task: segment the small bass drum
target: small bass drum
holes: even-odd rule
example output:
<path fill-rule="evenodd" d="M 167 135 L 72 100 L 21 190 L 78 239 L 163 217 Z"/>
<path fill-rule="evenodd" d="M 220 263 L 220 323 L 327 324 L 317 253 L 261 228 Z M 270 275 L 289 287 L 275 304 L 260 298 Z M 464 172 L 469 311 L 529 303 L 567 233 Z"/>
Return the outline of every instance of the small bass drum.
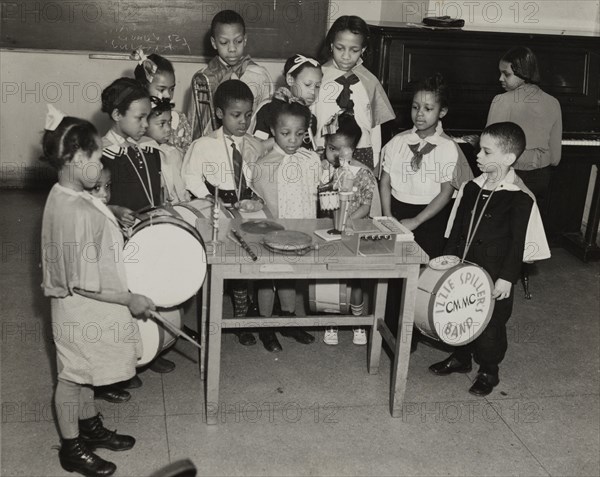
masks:
<path fill-rule="evenodd" d="M 317 281 L 311 280 L 308 285 L 309 303 L 310 311 L 314 313 L 329 313 L 350 314 L 351 288 L 347 281 L 331 280 L 319 280 Z"/>
<path fill-rule="evenodd" d="M 171 207 L 158 207 L 141 214 L 141 219 L 134 227 L 125 248 L 125 267 L 130 291 L 147 296 L 160 308 L 171 308 L 180 305 L 196 294 L 203 284 L 207 273 L 207 263 L 204 243 L 197 229 L 180 218 Z"/>
<path fill-rule="evenodd" d="M 455 346 L 464 345 L 474 340 L 484 331 L 492 316 L 495 301 L 491 297 L 494 286 L 489 274 L 478 265 L 462 261 L 456 256 L 442 256 L 430 261 L 429 265 L 421 271 L 419 280 L 415 308 L 415 325 L 423 333 L 431 338 Z"/>
<path fill-rule="evenodd" d="M 166 349 L 170 347 L 175 343 L 177 336 L 166 328 L 160 323 L 151 318 L 149 319 L 137 319 L 139 329 L 140 337 L 143 347 L 143 352 L 137 363 L 137 367 L 145 366 L 153 360 Z M 163 317 L 178 329 L 182 329 L 182 324 L 183 308 L 174 308 L 165 310 L 161 309 L 157 310 Z"/>

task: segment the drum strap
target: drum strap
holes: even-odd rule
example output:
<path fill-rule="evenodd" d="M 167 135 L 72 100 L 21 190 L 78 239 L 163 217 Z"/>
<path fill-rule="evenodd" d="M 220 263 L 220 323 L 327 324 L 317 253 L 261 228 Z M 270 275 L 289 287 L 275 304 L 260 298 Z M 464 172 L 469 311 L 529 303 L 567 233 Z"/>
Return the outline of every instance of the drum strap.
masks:
<path fill-rule="evenodd" d="M 495 189 L 492 190 L 487 200 L 484 204 L 474 227 L 473 229 L 473 225 L 478 203 L 487 182 L 487 180 L 481 188 L 478 194 L 474 205 L 471 213 L 471 217 L 467 235 L 466 243 L 461 262 L 464 262 L 469 249 L 471 245 L 477 230 L 487 207 L 495 190 Z"/>

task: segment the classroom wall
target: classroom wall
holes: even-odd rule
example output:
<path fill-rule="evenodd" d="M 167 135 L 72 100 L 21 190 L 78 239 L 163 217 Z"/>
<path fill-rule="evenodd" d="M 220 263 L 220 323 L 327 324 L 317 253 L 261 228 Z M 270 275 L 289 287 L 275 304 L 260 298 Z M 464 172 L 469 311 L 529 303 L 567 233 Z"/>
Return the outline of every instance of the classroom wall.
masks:
<path fill-rule="evenodd" d="M 131 61 L 90 59 L 87 53 L 8 51 L 3 49 L 0 53 L 0 81 L 1 85 L 0 122 L 0 187 L 21 187 L 34 185 L 48 176 L 48 169 L 36 159 L 40 156 L 40 142 L 46 103 L 52 103 L 65 112 L 91 120 L 103 131 L 108 127 L 107 119 L 99 110 L 100 93 L 102 88 L 119 76 L 132 74 L 133 65 Z M 433 14 L 461 15 L 468 21 L 467 26 L 495 29 L 508 29 L 515 26 L 514 16 L 518 11 L 520 20 L 517 26 L 526 31 L 571 28 L 599 33 L 600 0 L 555 1 L 503 0 L 489 1 L 437 0 L 331 0 L 329 24 L 341 15 L 356 14 L 370 21 L 398 21 L 419 22 L 423 16 Z M 189 84 L 192 75 L 205 64 L 189 62 L 176 62 L 177 84 L 175 100 L 178 109 L 190 99 Z M 258 59 L 259 63 L 266 67 L 274 79 L 281 75 L 284 59 L 266 60 Z M 493 8 L 492 4 L 500 6 L 501 15 L 496 23 L 489 21 Z M 469 17 L 469 7 L 474 14 Z M 525 13 L 529 15 L 527 23 Z"/>
<path fill-rule="evenodd" d="M 41 153 L 40 144 L 47 102 L 68 114 L 90 120 L 104 133 L 110 125 L 107 115 L 100 112 L 100 95 L 103 88 L 120 76 L 133 76 L 134 61 L 90 59 L 88 54 L 77 53 L 2 51 L 0 55 L 0 81 L 2 86 L 0 116 L 0 187 L 13 187 L 34 186 L 53 174 L 47 166 L 38 160 Z M 189 85 L 193 74 L 206 65 L 201 63 L 175 62 L 177 85 L 174 98 L 177 110 L 188 103 L 191 96 Z M 267 69 L 275 82 L 281 75 L 284 61 L 278 60 L 257 61 Z"/>

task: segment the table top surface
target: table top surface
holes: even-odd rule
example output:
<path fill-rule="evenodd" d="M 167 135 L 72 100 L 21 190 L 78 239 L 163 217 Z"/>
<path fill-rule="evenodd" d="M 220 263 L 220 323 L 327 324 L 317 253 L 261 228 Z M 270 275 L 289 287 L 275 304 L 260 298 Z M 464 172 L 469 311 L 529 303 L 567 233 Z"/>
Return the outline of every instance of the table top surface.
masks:
<path fill-rule="evenodd" d="M 317 236 L 314 231 L 323 229 L 332 228 L 333 223 L 332 219 L 269 219 L 283 226 L 286 230 L 303 232 L 311 237 L 313 248 L 304 254 L 288 253 L 278 253 L 266 248 L 262 242 L 263 235 L 246 233 L 240 227 L 244 219 L 230 219 L 221 217 L 219 221 L 218 243 L 214 244 L 211 240 L 213 231 L 210 219 L 197 219 L 196 227 L 204 241 L 207 252 L 207 264 L 212 265 L 216 264 L 227 265 L 254 264 L 258 265 L 267 264 L 354 264 L 361 265 L 365 264 L 374 265 L 379 264 L 388 266 L 392 263 L 400 265 L 410 265 L 427 263 L 429 259 L 426 253 L 413 241 L 397 242 L 394 254 L 358 256 L 341 241 L 327 241 Z M 232 228 L 236 229 L 257 257 L 256 261 L 235 241 L 231 238 L 230 233 Z"/>

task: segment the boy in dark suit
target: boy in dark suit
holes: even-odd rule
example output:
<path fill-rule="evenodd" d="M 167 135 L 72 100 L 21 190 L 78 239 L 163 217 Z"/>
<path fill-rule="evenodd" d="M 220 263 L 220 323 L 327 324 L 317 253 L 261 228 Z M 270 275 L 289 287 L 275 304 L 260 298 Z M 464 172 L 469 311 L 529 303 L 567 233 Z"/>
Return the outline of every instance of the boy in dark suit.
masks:
<path fill-rule="evenodd" d="M 550 256 L 538 209 L 532 194 L 517 176 L 512 166 L 524 150 L 526 145 L 525 134 L 519 126 L 510 122 L 491 124 L 482 132 L 477 163 L 483 175 L 463 185 L 455 203 L 446 233 L 451 230 L 445 249 L 446 254 L 459 256 L 484 268 L 490 275 L 494 283 L 492 298 L 496 300 L 492 317 L 486 329 L 477 339 L 466 345 L 457 347 L 451 356 L 429 368 L 432 373 L 443 376 L 456 372 L 465 373 L 472 371 L 472 356 L 480 366 L 477 378 L 468 392 L 478 396 L 488 395 L 499 382 L 498 370 L 507 350 L 506 324 L 511 315 L 513 306 L 513 284 L 519 279 L 522 262 L 543 259 Z M 529 249 L 535 249 L 534 255 L 524 257 L 525 243 Z"/>

